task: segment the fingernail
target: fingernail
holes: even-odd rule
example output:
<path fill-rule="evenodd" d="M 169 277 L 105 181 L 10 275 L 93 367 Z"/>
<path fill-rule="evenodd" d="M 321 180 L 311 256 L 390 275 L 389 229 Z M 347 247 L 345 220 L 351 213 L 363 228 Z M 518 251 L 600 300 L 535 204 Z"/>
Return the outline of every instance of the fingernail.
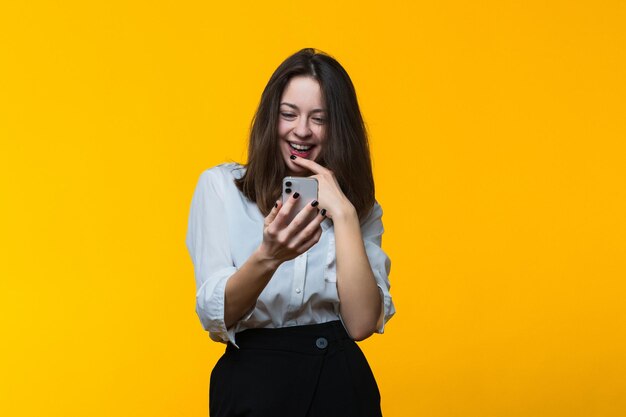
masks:
<path fill-rule="evenodd" d="M 300 194 L 297 192 L 293 194 L 293 198 L 296 199 L 298 198 Z"/>
<path fill-rule="evenodd" d="M 311 203 L 312 207 L 315 207 L 320 203 L 316 200 L 315 200 Z"/>
<path fill-rule="evenodd" d="M 322 216 L 325 216 L 326 212 L 326 209 L 322 209 L 320 213 Z"/>
<path fill-rule="evenodd" d="M 278 203 L 275 203 L 274 207 L 276 207 L 274 208 L 278 207 Z"/>
<path fill-rule="evenodd" d="M 296 156 L 295 155 L 291 155 L 290 158 L 290 159 L 295 160 L 296 158 Z"/>

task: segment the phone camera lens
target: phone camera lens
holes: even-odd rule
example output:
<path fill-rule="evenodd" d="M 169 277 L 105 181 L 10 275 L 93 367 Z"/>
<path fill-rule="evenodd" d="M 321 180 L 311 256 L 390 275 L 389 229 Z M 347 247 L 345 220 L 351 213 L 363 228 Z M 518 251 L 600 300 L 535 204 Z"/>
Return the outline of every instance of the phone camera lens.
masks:
<path fill-rule="evenodd" d="M 291 181 L 288 181 L 284 184 L 288 187 L 291 187 L 292 183 Z"/>
<path fill-rule="evenodd" d="M 290 188 L 286 188 L 285 191 L 285 193 L 290 194 L 292 190 Z"/>

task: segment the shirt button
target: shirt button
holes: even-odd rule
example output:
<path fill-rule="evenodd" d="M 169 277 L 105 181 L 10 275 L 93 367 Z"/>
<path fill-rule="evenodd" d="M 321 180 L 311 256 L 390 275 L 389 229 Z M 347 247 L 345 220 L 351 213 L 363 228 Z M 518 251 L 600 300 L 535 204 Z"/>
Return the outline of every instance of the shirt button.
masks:
<path fill-rule="evenodd" d="M 295 292 L 298 294 L 302 293 L 301 292 L 301 289 L 300 288 L 296 288 Z"/>
<path fill-rule="evenodd" d="M 322 337 L 319 338 L 315 340 L 317 341 L 315 343 L 317 348 L 321 349 L 325 349 L 328 345 L 328 342 L 326 338 Z"/>

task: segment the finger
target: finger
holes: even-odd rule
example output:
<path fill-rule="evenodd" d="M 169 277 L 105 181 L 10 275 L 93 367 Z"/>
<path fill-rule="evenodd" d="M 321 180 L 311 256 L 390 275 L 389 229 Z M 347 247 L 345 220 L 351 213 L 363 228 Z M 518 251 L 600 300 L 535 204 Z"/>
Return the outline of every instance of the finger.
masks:
<path fill-rule="evenodd" d="M 315 174 L 319 174 L 323 173 L 328 170 L 314 161 L 305 158 L 301 158 L 294 156 L 296 155 L 291 155 L 291 159 L 292 159 L 294 163 L 305 168 L 306 168 Z"/>
<path fill-rule="evenodd" d="M 304 253 L 317 243 L 321 237 L 322 231 L 321 227 L 318 227 L 317 231 L 307 240 L 301 244 L 302 245 L 298 247 L 298 252 L 300 253 Z M 319 216 L 317 217 L 321 217 L 323 216 Z"/>
<path fill-rule="evenodd" d="M 276 214 L 275 220 L 276 224 L 281 228 L 286 227 L 289 223 L 288 219 L 290 218 L 291 212 L 295 209 L 294 207 L 300 197 L 299 193 L 296 192 L 289 197 L 287 199 L 284 203 L 281 203 L 282 207 L 280 211 Z"/>
<path fill-rule="evenodd" d="M 299 234 L 298 237 L 303 241 L 307 240 L 319 230 L 321 230 L 320 224 L 325 220 L 325 216 L 317 213 L 304 228 Z"/>
<path fill-rule="evenodd" d="M 268 216 L 265 217 L 265 221 L 264 222 L 266 227 L 273 222 L 276 217 L 282 206 L 282 202 L 279 200 L 277 200 L 274 206 L 268 215 Z"/>
<path fill-rule="evenodd" d="M 320 210 L 317 214 L 316 212 L 315 215 L 311 220 L 309 224 L 302 230 L 301 234 L 307 236 L 308 236 L 314 233 L 319 228 L 322 223 L 326 218 L 324 214 L 323 213 L 322 215 Z M 327 211 L 322 209 L 322 211 L 326 212 Z M 317 208 L 314 210 L 318 211 Z"/>
<path fill-rule="evenodd" d="M 291 236 L 297 236 L 310 222 L 314 220 L 318 211 L 318 204 L 317 200 L 313 200 L 308 204 L 296 215 L 287 228 L 287 230 Z"/>

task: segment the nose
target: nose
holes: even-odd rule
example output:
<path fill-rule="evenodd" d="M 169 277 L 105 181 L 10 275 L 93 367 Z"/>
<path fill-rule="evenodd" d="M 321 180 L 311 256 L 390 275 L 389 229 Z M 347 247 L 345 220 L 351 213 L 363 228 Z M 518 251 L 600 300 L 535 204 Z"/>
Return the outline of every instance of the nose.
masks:
<path fill-rule="evenodd" d="M 310 136 L 312 133 L 306 117 L 299 117 L 296 125 L 294 129 L 294 134 L 300 138 L 304 138 Z"/>

